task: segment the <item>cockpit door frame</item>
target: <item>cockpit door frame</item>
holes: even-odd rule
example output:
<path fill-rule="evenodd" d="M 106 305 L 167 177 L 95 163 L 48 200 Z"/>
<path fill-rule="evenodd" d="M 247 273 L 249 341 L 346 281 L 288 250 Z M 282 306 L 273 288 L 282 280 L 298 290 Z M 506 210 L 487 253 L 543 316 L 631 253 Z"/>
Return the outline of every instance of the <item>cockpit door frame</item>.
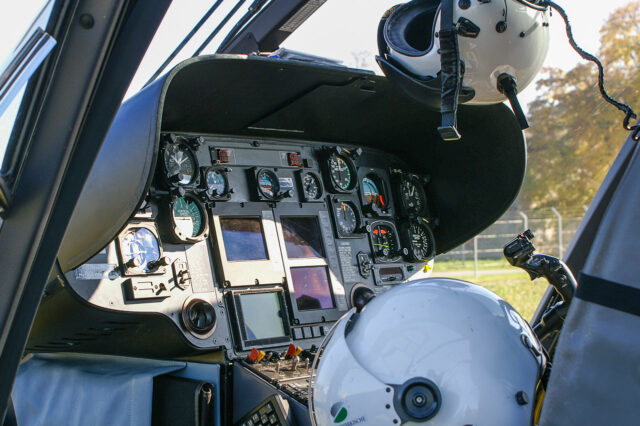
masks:
<path fill-rule="evenodd" d="M 49 26 L 52 35 L 58 43 L 37 74 L 42 83 L 22 102 L 37 102 L 35 122 L 25 137 L 28 148 L 19 160 L 19 171 L 16 176 L 11 207 L 5 212 L 0 232 L 0 295 L 0 413 L 3 418 L 17 369 L 37 307 L 56 260 L 57 252 L 75 204 L 108 129 L 134 73 L 171 1 L 87 0 L 57 0 Z"/>

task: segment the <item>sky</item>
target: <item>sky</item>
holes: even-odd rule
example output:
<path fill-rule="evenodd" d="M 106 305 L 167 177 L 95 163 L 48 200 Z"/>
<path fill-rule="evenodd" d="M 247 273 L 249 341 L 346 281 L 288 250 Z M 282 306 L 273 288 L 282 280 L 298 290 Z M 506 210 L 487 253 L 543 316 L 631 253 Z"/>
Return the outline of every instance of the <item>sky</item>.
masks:
<path fill-rule="evenodd" d="M 384 11 L 395 4 L 398 0 L 326 0 L 328 1 L 283 44 L 287 48 L 304 51 L 327 57 L 343 60 L 346 65 L 354 66 L 353 52 L 366 52 L 370 68 L 378 71 L 373 56 L 377 52 L 376 33 L 378 22 Z M 210 0 L 174 0 L 163 23 L 150 47 L 128 92 L 128 97 L 139 90 L 171 51 L 177 45 L 214 1 Z M 598 6 L 585 7 L 585 0 L 557 0 L 560 5 L 565 8 L 572 22 L 574 35 L 579 45 L 589 52 L 596 53 L 599 45 L 599 29 L 613 10 L 628 3 L 630 0 L 609 0 L 605 2 L 595 2 Z M 5 3 L 4 11 L 0 16 L 0 63 L 2 63 L 20 39 L 23 32 L 43 4 L 43 0 L 19 0 Z M 551 41 L 545 65 L 567 69 L 572 68 L 580 59 L 568 44 L 562 19 L 554 12 L 550 25 Z M 209 20 L 203 29 L 210 32 L 234 2 L 230 0 L 224 2 L 220 8 Z M 201 30 L 201 35 L 197 36 L 171 65 L 190 56 L 207 34 Z M 536 97 L 535 84 L 531 84 L 519 96 L 524 106 Z M 221 40 L 224 29 L 211 45 L 214 49 Z"/>

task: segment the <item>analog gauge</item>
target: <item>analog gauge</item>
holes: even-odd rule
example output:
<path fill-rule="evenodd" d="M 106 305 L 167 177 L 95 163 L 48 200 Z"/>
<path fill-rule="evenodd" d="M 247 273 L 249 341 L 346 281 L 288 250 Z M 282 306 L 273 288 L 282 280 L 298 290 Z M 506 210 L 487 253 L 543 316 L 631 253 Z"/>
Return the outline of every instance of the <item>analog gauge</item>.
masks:
<path fill-rule="evenodd" d="M 336 224 L 338 228 L 339 234 L 344 235 L 349 235 L 354 233 L 358 226 L 358 218 L 356 212 L 354 208 L 350 203 L 344 202 L 340 202 L 335 205 L 335 214 Z"/>
<path fill-rule="evenodd" d="M 263 169 L 257 175 L 258 190 L 263 197 L 269 199 L 275 199 L 280 191 L 280 187 L 279 182 L 277 175 L 273 172 L 269 170 Z"/>
<path fill-rule="evenodd" d="M 333 153 L 329 158 L 328 165 L 330 179 L 333 189 L 339 192 L 351 192 L 355 187 L 357 182 L 355 166 L 350 158 Z"/>
<path fill-rule="evenodd" d="M 302 179 L 303 192 L 306 200 L 315 200 L 319 199 L 322 195 L 322 188 L 320 180 L 315 174 L 309 173 L 305 173 Z"/>
<path fill-rule="evenodd" d="M 172 209 L 172 216 L 175 227 L 176 236 L 181 240 L 186 241 L 197 239 L 205 232 L 206 226 L 206 218 L 201 207 L 197 201 L 189 196 L 185 196 L 177 199 L 174 203 Z"/>
<path fill-rule="evenodd" d="M 180 185 L 186 185 L 192 183 L 196 175 L 197 163 L 194 155 L 188 147 L 184 144 L 167 144 L 164 149 L 163 157 L 166 173 L 166 177 L 173 183 Z"/>
<path fill-rule="evenodd" d="M 228 190 L 228 186 L 227 179 L 224 173 L 220 171 L 216 170 L 208 170 L 205 177 L 206 182 L 207 190 L 209 194 L 214 197 L 218 197 L 222 196 L 226 194 Z"/>
<path fill-rule="evenodd" d="M 146 272 L 150 271 L 149 263 L 157 261 L 161 257 L 159 244 L 157 238 L 153 232 L 146 228 L 141 227 L 139 228 L 130 228 L 120 239 L 120 250 L 123 263 L 130 269 L 135 269 Z"/>
<path fill-rule="evenodd" d="M 418 177 L 414 175 L 407 177 L 403 177 L 400 183 L 399 191 L 401 200 L 405 213 L 409 215 L 416 215 L 427 216 L 426 206 L 426 197 L 423 186 Z"/>
<path fill-rule="evenodd" d="M 375 222 L 371 227 L 371 231 L 370 231 L 374 252 L 375 259 L 384 262 L 391 262 L 398 259 L 400 251 L 396 231 L 392 224 L 388 222 Z"/>
<path fill-rule="evenodd" d="M 415 222 L 408 225 L 406 228 L 404 240 L 406 241 L 409 248 L 409 254 L 413 261 L 420 262 L 425 262 L 431 260 L 435 254 L 434 236 L 428 226 Z"/>
<path fill-rule="evenodd" d="M 369 175 L 362 179 L 362 188 L 364 200 L 365 204 L 372 206 L 376 206 L 378 210 L 386 210 L 387 204 L 385 197 L 382 191 L 383 186 L 378 177 L 374 175 Z"/>

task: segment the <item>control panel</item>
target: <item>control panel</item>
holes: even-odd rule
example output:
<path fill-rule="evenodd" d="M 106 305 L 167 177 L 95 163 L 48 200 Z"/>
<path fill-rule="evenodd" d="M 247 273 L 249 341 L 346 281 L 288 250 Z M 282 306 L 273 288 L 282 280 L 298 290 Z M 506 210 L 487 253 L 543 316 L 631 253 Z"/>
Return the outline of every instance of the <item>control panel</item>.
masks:
<path fill-rule="evenodd" d="M 432 267 L 435 250 L 432 229 L 438 223 L 428 199 L 429 176 L 413 174 L 400 159 L 379 150 L 311 141 L 251 140 L 235 137 L 181 133 L 162 133 L 153 182 L 136 214 L 106 249 L 85 264 L 65 275 L 72 288 L 92 305 L 124 313 L 159 314 L 170 320 L 185 343 L 184 353 L 223 347 L 229 359 L 246 359 L 254 351 L 285 353 L 290 345 L 306 351 L 319 345 L 333 323 L 352 307 L 355 291 L 364 287 L 377 294 L 403 282 L 426 276 Z M 256 363 L 275 369 L 277 364 Z"/>

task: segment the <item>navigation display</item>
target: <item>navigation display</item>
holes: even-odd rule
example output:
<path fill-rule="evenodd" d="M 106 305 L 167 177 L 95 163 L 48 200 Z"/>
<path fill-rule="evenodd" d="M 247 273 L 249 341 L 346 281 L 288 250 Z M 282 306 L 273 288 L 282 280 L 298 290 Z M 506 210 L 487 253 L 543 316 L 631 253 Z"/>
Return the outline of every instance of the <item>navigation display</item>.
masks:
<path fill-rule="evenodd" d="M 308 217 L 280 217 L 287 253 L 288 258 L 299 258 L 324 257 L 324 252 L 321 233 L 318 218 L 313 215 Z"/>
<path fill-rule="evenodd" d="M 335 307 L 329 284 L 327 269 L 325 266 L 316 266 L 314 267 L 301 267 L 291 268 L 291 275 L 293 284 L 297 307 L 299 311 L 323 309 L 331 309 Z"/>
<path fill-rule="evenodd" d="M 254 218 L 220 217 L 220 224 L 227 260 L 232 261 L 265 260 L 268 259 L 267 251 L 263 234 L 260 218 Z"/>
<path fill-rule="evenodd" d="M 243 294 L 239 296 L 244 324 L 244 330 L 246 334 L 246 340 L 251 341 L 286 336 L 283 320 L 283 313 L 277 293 L 273 292 L 263 293 Z"/>

